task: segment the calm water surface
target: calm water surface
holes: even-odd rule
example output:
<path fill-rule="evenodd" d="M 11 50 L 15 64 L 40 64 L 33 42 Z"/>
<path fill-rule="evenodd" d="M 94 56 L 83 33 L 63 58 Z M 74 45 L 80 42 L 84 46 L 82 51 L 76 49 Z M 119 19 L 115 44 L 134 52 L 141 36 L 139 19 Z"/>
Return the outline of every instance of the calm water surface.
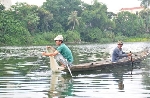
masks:
<path fill-rule="evenodd" d="M 102 70 L 76 73 L 73 73 L 73 78 L 67 73 L 51 73 L 49 66 L 49 57 L 43 57 L 41 54 L 42 51 L 46 51 L 45 46 L 31 46 L 29 47 L 0 47 L 0 98 L 150 98 L 150 56 L 145 59 L 141 64 L 134 65 L 132 69 L 131 65 L 117 66 L 112 67 L 112 66 Z M 86 62 L 94 62 L 98 60 L 110 59 L 110 55 L 112 51 L 112 49 L 116 47 L 116 44 L 112 43 L 113 44 L 101 44 L 79 45 L 69 45 L 73 52 L 74 60 L 75 58 L 74 64 L 78 64 Z M 125 43 L 122 49 L 126 52 L 130 52 L 128 51 L 136 52 L 140 51 L 147 47 L 149 50 L 150 44 L 148 43 L 143 43 Z"/>

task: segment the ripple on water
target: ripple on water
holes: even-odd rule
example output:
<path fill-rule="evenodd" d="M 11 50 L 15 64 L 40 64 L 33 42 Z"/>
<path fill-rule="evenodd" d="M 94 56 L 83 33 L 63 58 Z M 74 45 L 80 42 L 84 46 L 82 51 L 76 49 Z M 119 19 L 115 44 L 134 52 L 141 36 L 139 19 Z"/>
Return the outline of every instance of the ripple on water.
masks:
<path fill-rule="evenodd" d="M 45 46 L 35 46 L 31 47 L 0 47 L 1 50 L 0 55 L 1 72 L 0 77 L 0 98 L 36 98 L 51 98 L 60 98 L 58 97 L 67 98 L 111 98 L 113 97 L 118 98 L 122 97 L 125 98 L 146 98 L 150 97 L 150 70 L 149 63 L 150 58 L 147 58 L 143 65 L 133 66 L 133 70 L 131 70 L 130 66 L 124 67 L 125 66 L 116 67 L 109 69 L 85 73 L 79 73 L 72 78 L 69 74 L 63 73 L 65 74 L 54 74 L 50 71 L 49 64 L 49 58 L 41 56 L 41 51 L 45 51 Z M 106 44 L 78 45 L 70 46 L 73 50 L 75 57 L 75 61 L 94 61 L 101 58 L 100 57 L 103 52 L 107 52 L 111 54 L 112 49 L 116 46 L 116 42 L 112 44 Z M 147 45 L 150 47 L 148 43 L 134 43 L 134 49 L 133 47 L 133 43 L 124 43 L 123 49 L 128 52 L 128 51 L 132 50 L 132 52 L 140 51 L 142 49 Z M 76 62 L 79 63 L 81 62 Z"/>

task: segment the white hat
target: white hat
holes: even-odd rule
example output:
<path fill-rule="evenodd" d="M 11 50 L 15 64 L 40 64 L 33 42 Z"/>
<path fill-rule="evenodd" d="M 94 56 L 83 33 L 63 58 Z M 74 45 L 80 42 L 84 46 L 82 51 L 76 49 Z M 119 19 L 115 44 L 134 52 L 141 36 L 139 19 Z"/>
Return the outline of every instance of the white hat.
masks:
<path fill-rule="evenodd" d="M 54 40 L 62 40 L 63 42 L 63 36 L 61 35 L 59 35 L 55 37 Z"/>
<path fill-rule="evenodd" d="M 123 42 L 122 41 L 118 41 L 118 45 L 123 45 Z"/>

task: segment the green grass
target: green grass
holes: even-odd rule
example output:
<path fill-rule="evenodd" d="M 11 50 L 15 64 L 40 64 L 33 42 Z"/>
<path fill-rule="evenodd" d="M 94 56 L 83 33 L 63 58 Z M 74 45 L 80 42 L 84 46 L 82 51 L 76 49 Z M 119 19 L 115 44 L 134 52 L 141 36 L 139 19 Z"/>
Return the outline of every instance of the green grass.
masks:
<path fill-rule="evenodd" d="M 127 38 L 126 37 L 125 42 L 145 42 L 150 41 L 150 39 L 148 38 L 141 38 L 137 37 L 135 38 Z"/>

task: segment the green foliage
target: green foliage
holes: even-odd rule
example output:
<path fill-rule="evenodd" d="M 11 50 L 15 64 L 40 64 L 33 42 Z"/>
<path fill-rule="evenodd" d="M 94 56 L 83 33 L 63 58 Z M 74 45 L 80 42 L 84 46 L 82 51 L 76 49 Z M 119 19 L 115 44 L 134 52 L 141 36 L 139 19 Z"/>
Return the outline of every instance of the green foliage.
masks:
<path fill-rule="evenodd" d="M 0 12 L 2 12 L 5 8 L 5 6 L 4 5 L 0 3 Z"/>
<path fill-rule="evenodd" d="M 127 37 L 122 35 L 117 36 L 115 37 L 113 42 L 118 42 L 120 40 L 125 41 Z"/>
<path fill-rule="evenodd" d="M 37 11 L 38 7 L 34 5 L 30 5 L 26 3 L 16 3 L 16 5 L 12 6 L 12 8 L 11 9 L 14 14 L 15 18 L 22 22 L 23 26 L 28 29 L 28 30 L 31 34 L 36 31 L 37 27 L 37 26 L 39 23 L 39 19 Z"/>
<path fill-rule="evenodd" d="M 138 0 L 141 1 L 141 6 L 142 6 L 146 8 L 148 8 L 150 5 L 150 0 Z"/>
<path fill-rule="evenodd" d="M 150 41 L 149 39 L 145 38 L 133 37 L 129 38 L 128 38 L 124 41 L 129 42 L 141 42 Z"/>
<path fill-rule="evenodd" d="M 51 42 L 51 44 L 54 43 L 54 38 L 58 35 L 51 32 L 45 32 L 41 34 L 36 34 L 33 38 L 32 36 L 33 40 L 33 45 L 49 45 Z"/>
<path fill-rule="evenodd" d="M 139 35 L 139 37 L 144 38 L 150 39 L 150 34 L 147 33 Z"/>
<path fill-rule="evenodd" d="M 59 23 L 53 23 L 53 27 L 52 31 L 56 33 L 63 33 L 64 31 L 64 30 L 61 24 Z"/>
<path fill-rule="evenodd" d="M 40 19 L 39 18 L 38 30 L 41 32 L 47 32 L 51 30 L 52 30 L 52 26 L 53 14 L 46 10 L 42 8 L 38 8 L 38 12 L 37 10 L 38 14 L 38 15 Z"/>
<path fill-rule="evenodd" d="M 80 35 L 77 31 L 73 30 L 74 31 L 69 30 L 66 32 L 65 41 L 68 42 L 72 42 L 77 43 L 81 41 L 80 36 Z"/>
<path fill-rule="evenodd" d="M 30 39 L 30 33 L 25 29 L 27 28 L 22 27 L 21 23 L 14 18 L 13 15 L 11 15 L 9 11 L 6 11 L 0 14 L 0 20 L 1 18 L 0 23 L 0 37 L 3 39 L 0 39 L 2 45 L 3 44 L 12 45 L 16 45 L 29 44 L 30 42 L 29 37 Z"/>
<path fill-rule="evenodd" d="M 110 31 L 105 31 L 107 32 L 104 32 L 106 36 L 105 38 L 108 40 L 109 38 L 109 41 L 114 42 L 115 40 L 115 36 L 114 32 Z"/>
<path fill-rule="evenodd" d="M 55 19 L 54 23 L 58 23 L 61 24 L 64 29 L 64 31 L 66 31 L 70 28 L 66 25 L 68 25 L 68 21 L 67 21 L 69 16 L 72 11 L 77 11 L 79 15 L 80 15 L 82 11 L 81 0 L 47 0 L 43 5 L 42 7 L 52 13 L 53 13 L 54 21 Z"/>
<path fill-rule="evenodd" d="M 142 31 L 150 33 L 150 9 L 146 9 L 142 11 L 139 13 L 141 19 L 143 19 L 143 23 L 145 31 L 144 30 Z"/>
<path fill-rule="evenodd" d="M 102 32 L 99 28 L 92 28 L 94 29 L 89 28 L 85 31 L 87 32 L 83 32 L 85 33 L 81 36 L 84 36 L 84 39 L 81 39 L 87 42 L 100 42 L 101 38 L 105 37 L 104 36 Z"/>
<path fill-rule="evenodd" d="M 107 6 L 101 3 L 97 0 L 93 0 L 93 4 L 91 5 L 81 2 L 81 0 L 46 0 L 46 1 L 41 8 L 35 5 L 30 5 L 26 3 L 17 3 L 8 10 L 4 10 L 4 6 L 0 4 L 0 38 L 1 36 L 0 43 L 2 45 L 43 45 L 50 44 L 54 43 L 54 39 L 58 34 L 62 34 L 64 37 L 64 41 L 74 43 L 82 41 L 85 42 L 95 42 L 99 43 L 112 42 L 120 40 L 127 41 L 147 41 L 150 37 L 150 10 L 147 8 L 140 12 L 139 15 L 128 12 L 122 12 L 115 14 L 112 12 L 107 12 Z"/>
<path fill-rule="evenodd" d="M 105 30 L 105 27 L 107 23 L 108 18 L 106 12 L 107 12 L 107 8 L 106 5 L 104 5 L 96 1 L 95 1 L 93 5 L 87 5 L 85 10 L 83 12 L 81 16 L 82 17 L 84 22 L 85 22 L 87 27 L 89 27 L 98 28 L 102 30 L 102 31 Z"/>
<path fill-rule="evenodd" d="M 142 22 L 139 22 L 139 17 L 136 15 L 129 12 L 120 12 L 115 20 L 116 24 L 116 27 L 115 31 L 117 32 L 121 32 L 122 34 L 122 35 L 126 36 L 130 37 L 128 36 L 132 36 L 139 35 L 137 34 L 142 32 L 139 32 L 139 28 L 141 27 L 142 24 L 143 26 Z"/>
<path fill-rule="evenodd" d="M 16 3 L 16 5 L 13 5 L 11 9 L 15 16 L 15 18 L 22 22 L 22 25 L 26 28 L 27 28 L 29 32 L 33 35 L 35 34 L 33 33 L 43 32 L 51 30 L 52 28 L 51 20 L 53 19 L 53 14 L 52 14 L 48 11 L 47 11 L 44 9 L 35 5 L 31 5 L 24 3 Z"/>

